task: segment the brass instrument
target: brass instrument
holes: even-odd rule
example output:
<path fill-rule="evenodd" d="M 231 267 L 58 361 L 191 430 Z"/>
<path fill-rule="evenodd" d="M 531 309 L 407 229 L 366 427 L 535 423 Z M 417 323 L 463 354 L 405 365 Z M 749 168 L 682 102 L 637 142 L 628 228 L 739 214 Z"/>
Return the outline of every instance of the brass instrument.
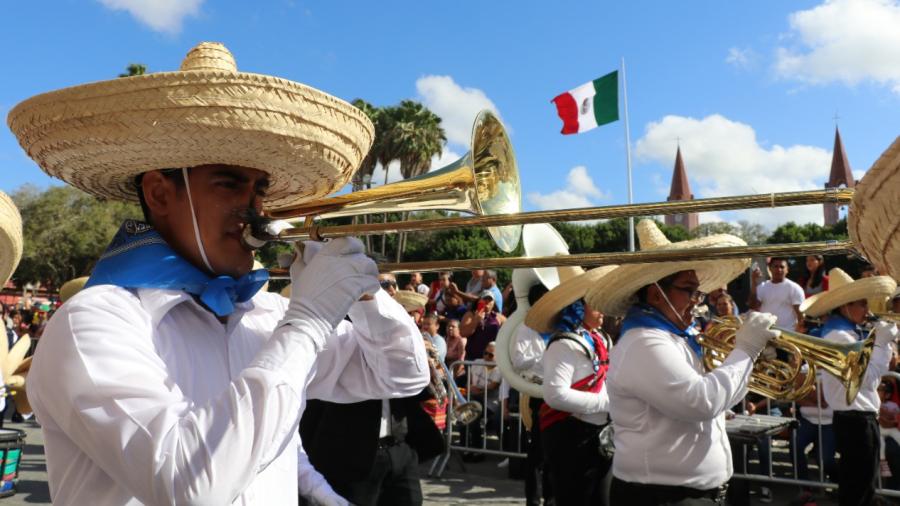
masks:
<path fill-rule="evenodd" d="M 796 401 L 804 397 L 814 388 L 817 369 L 821 369 L 838 378 L 846 389 L 846 402 L 850 404 L 857 395 L 874 347 L 874 336 L 870 335 L 867 339 L 855 343 L 839 344 L 785 329 L 775 328 L 781 332 L 780 336 L 770 341 L 772 345 L 787 352 L 789 360 L 759 358 L 755 364 L 749 383 L 749 390 L 776 400 Z M 734 347 L 735 334 L 741 325 L 737 317 L 724 317 L 715 321 L 711 328 L 697 339 L 703 348 L 703 364 L 709 371 L 722 364 Z M 804 363 L 809 366 L 802 383 L 797 384 Z"/>
<path fill-rule="evenodd" d="M 888 312 L 881 312 L 875 311 L 877 312 L 872 312 L 873 318 L 875 320 L 884 320 L 900 324 L 900 313 Z"/>
<path fill-rule="evenodd" d="M 319 227 L 313 223 L 312 217 L 327 218 L 393 212 L 435 210 L 461 211 L 486 217 L 497 215 L 519 215 L 521 210 L 521 192 L 518 170 L 513 150 L 503 126 L 492 112 L 480 111 L 473 126 L 470 150 L 462 157 L 448 166 L 417 177 L 383 186 L 270 211 L 267 217 L 275 219 L 306 218 L 302 233 L 296 233 L 297 229 L 290 228 L 273 235 L 265 230 L 265 220 L 256 223 L 245 231 L 245 242 L 251 245 L 263 244 L 267 240 L 320 240 L 331 237 L 369 235 L 355 229 L 347 233 L 337 235 L 325 231 L 331 227 Z M 521 224 L 507 224 L 502 226 L 488 225 L 488 231 L 499 248 L 505 252 L 512 252 L 518 245 L 521 232 Z M 402 228 L 402 223 L 382 224 Z M 246 232 L 250 232 L 252 237 L 246 238 Z"/>
<path fill-rule="evenodd" d="M 483 411 L 482 404 L 475 400 L 469 401 L 461 393 L 454 380 L 452 375 L 443 361 L 438 361 L 443 371 L 448 384 L 454 395 L 451 401 L 454 406 L 451 412 L 452 421 L 458 421 L 464 425 L 467 425 L 477 420 L 481 415 Z"/>

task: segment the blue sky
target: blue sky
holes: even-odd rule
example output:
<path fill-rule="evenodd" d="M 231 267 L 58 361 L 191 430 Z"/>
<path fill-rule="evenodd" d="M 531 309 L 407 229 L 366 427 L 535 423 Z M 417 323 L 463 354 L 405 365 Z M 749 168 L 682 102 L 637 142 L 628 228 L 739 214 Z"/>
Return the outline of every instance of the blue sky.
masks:
<path fill-rule="evenodd" d="M 10 2 L 0 20 L 0 59 L 3 63 L 0 111 L 5 117 L 11 107 L 29 96 L 61 87 L 116 77 L 131 62 L 145 63 L 151 71 L 175 70 L 190 47 L 203 40 L 221 41 L 233 52 L 240 70 L 275 75 L 308 84 L 349 101 L 359 96 L 377 105 L 391 105 L 408 98 L 420 100 L 443 117 L 450 141 L 437 167 L 465 152 L 470 125 L 479 108 L 495 109 L 509 129 L 521 170 L 524 208 L 537 209 L 626 203 L 624 126 L 621 121 L 578 135 L 562 136 L 551 98 L 617 68 L 623 56 L 626 61 L 636 202 L 665 201 L 678 139 L 695 197 L 820 188 L 828 177 L 836 114 L 852 168 L 860 177 L 900 132 L 900 0 L 872 0 L 717 2 L 346 2 L 179 0 L 61 0 L 54 2 Z M 0 189 L 9 193 L 25 183 L 56 184 L 27 158 L 8 129 L 0 129 Z M 745 219 L 772 227 L 787 220 L 822 222 L 821 206 L 706 214 L 700 221 Z"/>

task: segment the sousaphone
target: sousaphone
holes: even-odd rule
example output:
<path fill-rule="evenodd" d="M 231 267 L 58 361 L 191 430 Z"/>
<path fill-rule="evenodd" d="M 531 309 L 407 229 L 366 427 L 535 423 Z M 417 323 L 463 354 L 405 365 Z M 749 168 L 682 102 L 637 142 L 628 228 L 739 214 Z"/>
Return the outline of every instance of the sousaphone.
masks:
<path fill-rule="evenodd" d="M 558 270 L 554 267 L 527 269 L 514 269 L 512 279 L 517 304 L 516 309 L 500 329 L 497 338 L 495 359 L 502 374 L 513 388 L 532 397 L 542 398 L 542 387 L 537 378 L 529 375 L 527 371 L 517 372 L 511 360 L 514 354 L 518 332 L 530 308 L 528 293 L 532 286 L 541 283 L 549 290 L 559 285 Z M 523 227 L 522 234 L 523 246 L 527 257 L 569 255 L 567 243 L 550 224 L 528 224 Z"/>

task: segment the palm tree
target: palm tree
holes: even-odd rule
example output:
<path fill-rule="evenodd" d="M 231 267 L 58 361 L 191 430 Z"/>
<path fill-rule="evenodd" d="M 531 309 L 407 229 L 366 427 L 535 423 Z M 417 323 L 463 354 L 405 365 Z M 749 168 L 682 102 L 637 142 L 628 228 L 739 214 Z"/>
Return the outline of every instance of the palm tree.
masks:
<path fill-rule="evenodd" d="M 406 179 L 427 173 L 431 167 L 432 158 L 441 153 L 446 142 L 446 135 L 440 124 L 442 119 L 418 102 L 410 100 L 404 100 L 395 108 L 397 121 L 393 128 L 392 142 L 396 145 L 397 156 L 401 164 L 400 169 L 402 177 Z M 401 233 L 398 242 L 396 261 L 401 262 L 406 240 L 406 233 Z M 404 212 L 401 217 L 404 222 L 408 217 L 408 212 Z"/>
<path fill-rule="evenodd" d="M 146 73 L 147 69 L 146 65 L 138 63 L 130 63 L 126 68 L 126 73 L 120 74 L 119 73 L 118 77 L 129 77 L 143 75 Z"/>
<path fill-rule="evenodd" d="M 353 191 L 361 190 L 364 184 L 369 189 L 371 186 L 371 179 L 378 160 L 378 156 L 379 142 L 383 134 L 379 129 L 381 109 L 362 99 L 358 98 L 352 101 L 352 104 L 366 114 L 375 127 L 373 145 L 361 163 L 353 178 Z"/>

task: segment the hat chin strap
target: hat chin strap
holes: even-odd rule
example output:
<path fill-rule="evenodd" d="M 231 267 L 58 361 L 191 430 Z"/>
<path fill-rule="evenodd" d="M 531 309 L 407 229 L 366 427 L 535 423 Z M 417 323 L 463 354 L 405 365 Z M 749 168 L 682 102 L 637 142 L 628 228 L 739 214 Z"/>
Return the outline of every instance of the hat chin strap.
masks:
<path fill-rule="evenodd" d="M 659 286 L 657 282 L 654 282 L 654 284 L 658 289 L 663 297 L 666 303 L 679 320 L 679 321 L 685 328 L 688 326 L 684 321 L 681 315 L 674 307 L 667 296 L 664 290 Z"/>
<path fill-rule="evenodd" d="M 215 274 L 215 272 L 209 262 L 205 250 L 199 231 L 198 225 L 192 200 L 187 168 L 183 168 L 181 169 L 187 192 L 187 196 L 188 196 L 194 233 L 196 242 L 203 261 L 210 273 Z"/>

